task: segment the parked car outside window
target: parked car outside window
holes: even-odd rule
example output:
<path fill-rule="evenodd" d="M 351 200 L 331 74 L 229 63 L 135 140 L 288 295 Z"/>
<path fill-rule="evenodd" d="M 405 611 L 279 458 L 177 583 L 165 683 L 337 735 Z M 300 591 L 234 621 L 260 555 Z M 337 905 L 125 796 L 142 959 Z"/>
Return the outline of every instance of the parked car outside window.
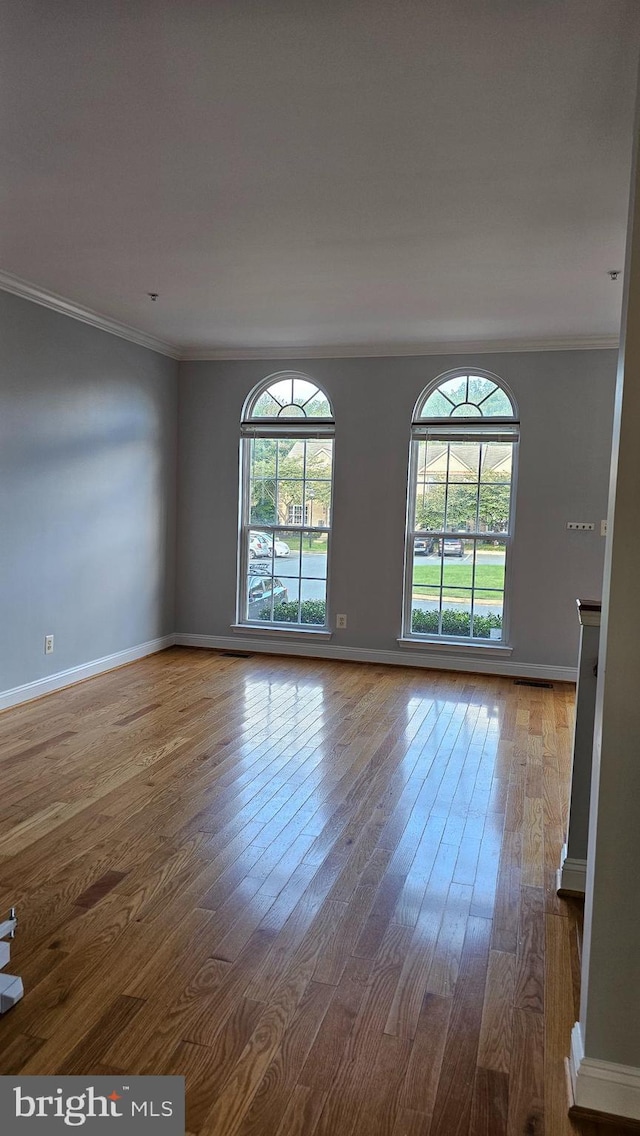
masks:
<path fill-rule="evenodd" d="M 284 541 L 277 537 L 274 539 L 270 533 L 264 533 L 260 532 L 253 534 L 256 536 L 266 541 L 269 547 L 269 554 L 271 554 L 271 548 L 273 545 L 276 558 L 282 558 L 290 556 L 290 546 Z"/>
<path fill-rule="evenodd" d="M 247 619 L 264 619 L 263 611 L 271 609 L 271 602 L 272 596 L 274 604 L 286 603 L 288 599 L 287 590 L 280 579 L 269 575 L 251 575 L 248 580 L 247 599 Z"/>
<path fill-rule="evenodd" d="M 249 560 L 254 559 L 271 558 L 271 546 L 265 534 L 255 532 L 251 534 L 249 544 Z"/>
<path fill-rule="evenodd" d="M 426 538 L 420 537 L 415 539 L 414 544 L 414 555 L 429 555 L 438 551 L 439 543 L 436 538 Z"/>
<path fill-rule="evenodd" d="M 452 556 L 463 557 L 465 552 L 463 539 L 456 537 L 446 537 L 443 541 L 443 552 L 444 556 Z"/>

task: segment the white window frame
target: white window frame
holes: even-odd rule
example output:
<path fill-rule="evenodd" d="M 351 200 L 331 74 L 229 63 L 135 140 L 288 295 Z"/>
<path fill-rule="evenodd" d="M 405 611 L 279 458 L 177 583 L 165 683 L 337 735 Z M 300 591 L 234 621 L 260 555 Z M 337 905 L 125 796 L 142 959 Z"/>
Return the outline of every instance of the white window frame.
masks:
<path fill-rule="evenodd" d="M 402 640 L 446 645 L 451 644 L 493 648 L 509 647 L 509 624 L 511 589 L 511 566 L 514 531 L 520 425 L 515 398 L 504 380 L 489 371 L 473 367 L 454 369 L 441 375 L 424 389 L 417 401 L 412 420 L 409 454 L 402 623 Z M 502 635 L 498 641 L 484 637 L 458 636 L 431 632 L 427 633 L 412 631 L 414 547 L 416 539 L 442 540 L 457 536 L 476 545 L 479 541 L 494 540 L 505 545 L 505 568 L 503 598 Z M 419 443 L 428 441 L 457 442 L 508 441 L 513 445 L 510 490 L 509 526 L 506 532 L 479 531 L 455 533 L 450 530 L 419 530 L 414 528 L 419 452 Z M 421 411 L 428 398 L 450 379 L 462 379 L 468 376 L 485 378 L 495 383 L 510 401 L 513 411 L 511 416 L 461 417 L 423 417 Z M 441 574 L 440 595 L 440 628 L 442 624 L 443 582 Z"/>
<path fill-rule="evenodd" d="M 258 629 L 266 634 L 270 632 L 291 632 L 311 635 L 328 634 L 331 626 L 330 611 L 330 585 L 331 537 L 333 510 L 335 449 L 335 418 L 331 417 L 252 417 L 253 409 L 263 393 L 282 380 L 299 379 L 311 384 L 324 396 L 332 410 L 328 395 L 315 379 L 304 373 L 287 371 L 271 375 L 255 387 L 246 400 L 241 422 L 240 455 L 240 504 L 236 615 L 236 627 L 248 629 Z M 325 612 L 325 624 L 252 620 L 245 617 L 247 606 L 247 582 L 249 574 L 249 541 L 253 531 L 270 533 L 274 541 L 280 533 L 301 533 L 300 582 L 302 578 L 302 544 L 305 535 L 321 534 L 327 537 L 327 564 Z M 259 437 L 277 439 L 295 439 L 301 441 L 315 441 L 328 438 L 332 441 L 331 484 L 329 519 L 328 525 L 252 523 L 250 519 L 251 509 L 251 441 Z M 273 576 L 277 575 L 274 562 Z"/>

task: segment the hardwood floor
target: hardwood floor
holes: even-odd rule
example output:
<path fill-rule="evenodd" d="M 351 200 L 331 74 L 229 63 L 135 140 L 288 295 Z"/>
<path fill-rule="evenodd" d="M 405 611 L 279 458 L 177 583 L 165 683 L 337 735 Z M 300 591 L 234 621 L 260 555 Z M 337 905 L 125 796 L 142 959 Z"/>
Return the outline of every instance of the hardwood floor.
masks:
<path fill-rule="evenodd" d="M 514 680 L 411 669 L 262 656 L 240 657 L 176 648 L 0 716 L 0 911 L 15 902 L 20 918 L 11 967 L 24 978 L 26 998 L 0 1021 L 0 1073 L 166 1072 L 187 1076 L 187 1131 L 204 1136 L 546 1136 L 597 1135 L 597 1124 L 577 1128 L 568 1119 L 564 1060 L 577 1010 L 579 967 L 578 906 L 558 899 L 554 889 L 564 829 L 574 690 L 560 683 L 550 690 L 514 685 Z"/>

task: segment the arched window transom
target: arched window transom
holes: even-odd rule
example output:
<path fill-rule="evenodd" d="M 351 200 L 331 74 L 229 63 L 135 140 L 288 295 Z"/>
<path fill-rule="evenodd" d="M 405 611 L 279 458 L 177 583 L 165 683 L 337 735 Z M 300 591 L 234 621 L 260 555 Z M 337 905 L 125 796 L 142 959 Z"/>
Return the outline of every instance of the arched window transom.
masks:
<path fill-rule="evenodd" d="M 306 418 L 332 420 L 333 414 L 329 400 L 324 392 L 306 376 L 296 372 L 287 372 L 276 377 L 274 381 L 268 379 L 268 385 L 261 385 L 250 398 L 246 412 L 243 417 L 244 421 L 271 419 L 302 419 Z"/>
<path fill-rule="evenodd" d="M 510 397 L 497 380 L 487 375 L 480 375 L 473 373 L 461 373 L 439 382 L 435 388 L 428 389 L 419 401 L 414 421 L 445 418 L 486 418 L 490 417 L 515 418 L 514 406 Z"/>

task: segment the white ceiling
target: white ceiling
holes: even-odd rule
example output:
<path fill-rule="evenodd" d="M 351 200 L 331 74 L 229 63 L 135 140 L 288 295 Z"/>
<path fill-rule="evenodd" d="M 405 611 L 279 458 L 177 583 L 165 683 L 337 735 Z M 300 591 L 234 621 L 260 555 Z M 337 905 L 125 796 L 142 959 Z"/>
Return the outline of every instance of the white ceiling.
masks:
<path fill-rule="evenodd" d="M 3 0 L 0 45 L 0 269 L 197 355 L 305 348 L 405 351 L 447 341 L 588 339 L 616 335 L 622 289 L 606 273 L 623 262 L 640 15 L 638 0 L 221 0 Z"/>

